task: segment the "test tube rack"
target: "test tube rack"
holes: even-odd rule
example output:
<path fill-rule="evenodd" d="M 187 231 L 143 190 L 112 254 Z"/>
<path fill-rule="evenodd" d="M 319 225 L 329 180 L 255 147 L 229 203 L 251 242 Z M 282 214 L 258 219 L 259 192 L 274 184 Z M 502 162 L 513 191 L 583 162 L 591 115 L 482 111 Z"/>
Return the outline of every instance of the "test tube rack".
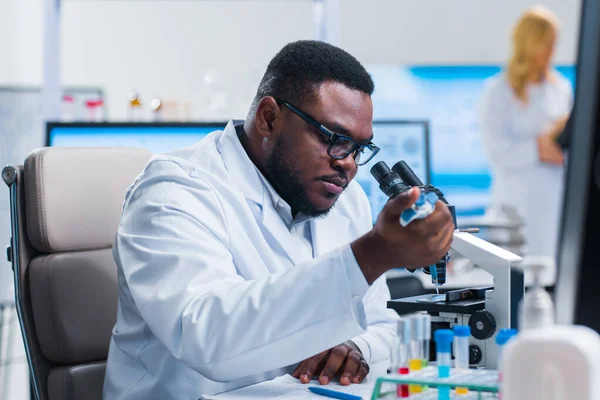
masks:
<path fill-rule="evenodd" d="M 390 374 L 377 378 L 371 400 L 390 398 L 382 390 L 382 385 L 387 384 L 402 384 L 419 385 L 428 386 L 427 390 L 420 393 L 411 395 L 409 400 L 438 400 L 438 394 L 436 388 L 441 387 L 449 387 L 452 389 L 457 387 L 469 389 L 469 393 L 464 395 L 457 395 L 455 399 L 467 400 L 478 400 L 497 399 L 499 391 L 499 373 L 495 370 L 478 369 L 460 370 L 452 369 L 449 378 L 438 378 L 438 368 L 434 366 L 430 366 L 419 371 L 412 372 L 408 375 Z M 450 397 L 454 400 L 454 394 Z"/>

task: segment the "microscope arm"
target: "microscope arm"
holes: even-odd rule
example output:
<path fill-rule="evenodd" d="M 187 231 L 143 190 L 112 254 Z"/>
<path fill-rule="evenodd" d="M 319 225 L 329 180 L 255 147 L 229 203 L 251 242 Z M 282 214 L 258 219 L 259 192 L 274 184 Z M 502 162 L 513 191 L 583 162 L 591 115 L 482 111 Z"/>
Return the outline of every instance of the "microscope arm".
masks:
<path fill-rule="evenodd" d="M 451 248 L 465 257 L 494 276 L 499 269 L 501 270 L 521 262 L 523 259 L 519 256 L 475 236 L 469 233 L 457 231 L 453 234 L 453 241 Z"/>
<path fill-rule="evenodd" d="M 456 231 L 453 236 L 453 242 L 451 248 L 493 276 L 494 282 L 494 290 L 486 292 L 485 309 L 493 314 L 499 329 L 512 327 L 514 309 L 513 304 L 521 299 L 524 293 L 524 285 L 522 276 L 520 282 L 511 282 L 511 268 L 522 262 L 521 257 L 468 233 Z M 491 360 L 497 360 L 497 346 L 489 346 Z"/>

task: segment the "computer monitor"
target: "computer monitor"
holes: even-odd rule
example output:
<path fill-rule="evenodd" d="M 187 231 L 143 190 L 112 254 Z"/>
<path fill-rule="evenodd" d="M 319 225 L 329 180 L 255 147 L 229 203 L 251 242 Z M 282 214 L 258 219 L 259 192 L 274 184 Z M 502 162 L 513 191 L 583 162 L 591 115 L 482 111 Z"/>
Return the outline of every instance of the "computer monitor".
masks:
<path fill-rule="evenodd" d="M 425 183 L 430 183 L 430 158 L 429 135 L 429 122 L 425 120 L 375 120 L 373 124 L 374 142 L 381 149 L 377 156 L 367 164 L 358 168 L 356 179 L 366 192 L 372 209 L 373 221 L 374 221 L 388 199 L 380 190 L 377 182 L 370 173 L 370 168 L 379 161 L 384 161 L 391 167 L 400 160 L 406 161 L 420 179 Z"/>
<path fill-rule="evenodd" d="M 166 123 L 47 123 L 47 146 L 89 147 L 112 147 L 116 146 L 144 148 L 156 153 L 164 153 L 182 147 L 190 146 L 199 141 L 208 134 L 216 130 L 223 130 L 227 122 L 185 123 Z"/>
<path fill-rule="evenodd" d="M 102 146 L 119 146 L 145 148 L 155 153 L 162 153 L 196 143 L 212 131 L 225 129 L 226 122 L 210 122 L 206 123 L 47 123 L 47 146 L 87 147 Z M 429 125 L 427 121 L 388 120 L 384 121 L 374 121 L 373 126 L 375 141 L 382 151 L 368 164 L 359 168 L 356 179 L 364 189 L 370 201 L 374 221 L 388 198 L 379 189 L 377 183 L 369 172 L 372 165 L 379 161 L 385 161 L 391 166 L 399 160 L 405 160 L 425 184 L 430 182 L 429 138 Z"/>
<path fill-rule="evenodd" d="M 598 109 L 600 109 L 600 23 L 600 3 L 596 0 L 583 0 L 578 57 L 577 82 L 573 109 L 564 198 L 562 222 L 558 254 L 558 277 L 555 292 L 555 305 L 557 312 L 557 322 L 564 324 L 575 324 L 586 325 L 600 332 L 600 313 L 598 306 L 600 299 L 600 259 L 598 250 L 600 246 L 600 125 Z M 540 193 L 542 203 L 544 194 Z"/>

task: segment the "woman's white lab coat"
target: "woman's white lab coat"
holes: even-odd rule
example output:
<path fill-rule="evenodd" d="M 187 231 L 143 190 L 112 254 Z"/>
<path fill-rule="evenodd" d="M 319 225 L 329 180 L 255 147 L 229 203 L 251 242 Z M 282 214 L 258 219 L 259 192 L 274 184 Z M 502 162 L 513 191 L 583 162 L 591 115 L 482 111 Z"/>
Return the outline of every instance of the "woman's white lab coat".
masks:
<path fill-rule="evenodd" d="M 387 359 L 394 340 L 396 315 L 385 307 L 390 294 L 383 276 L 369 287 L 348 244 L 371 228 L 371 212 L 366 196 L 357 183 L 351 183 L 328 216 L 310 221 L 315 258 L 306 261 L 274 207 L 256 168 L 247 156 L 231 122 L 223 132 L 215 132 L 196 146 L 168 155 L 154 157 L 127 193 L 113 252 L 118 267 L 119 301 L 117 320 L 110 346 L 104 391 L 105 399 L 197 399 L 202 395 L 222 392 L 292 372 L 295 363 L 351 339 L 358 345 L 369 363 Z"/>
<path fill-rule="evenodd" d="M 490 162 L 494 180 L 492 199 L 493 207 L 509 206 L 515 208 L 524 220 L 525 224 L 526 254 L 532 256 L 554 256 L 557 243 L 563 192 L 564 167 L 543 163 L 539 160 L 536 137 L 550 130 L 555 122 L 569 113 L 572 106 L 572 91 L 570 83 L 556 71 L 554 80 L 528 86 L 528 102 L 525 106 L 515 95 L 504 74 L 493 77 L 486 82 L 481 109 L 481 126 L 484 146 Z"/>

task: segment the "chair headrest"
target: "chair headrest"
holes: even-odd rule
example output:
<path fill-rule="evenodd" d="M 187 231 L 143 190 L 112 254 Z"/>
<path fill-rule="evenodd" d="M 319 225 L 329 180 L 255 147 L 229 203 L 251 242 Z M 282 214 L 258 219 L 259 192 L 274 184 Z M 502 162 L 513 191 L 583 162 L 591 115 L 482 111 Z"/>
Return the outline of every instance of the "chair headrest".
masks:
<path fill-rule="evenodd" d="M 142 171 L 152 154 L 148 150 L 127 148 L 74 148 L 46 147 L 34 151 L 25 159 L 24 170 L 28 238 L 35 249 L 41 252 L 47 253 L 88 250 L 112 247 L 126 191 Z"/>

